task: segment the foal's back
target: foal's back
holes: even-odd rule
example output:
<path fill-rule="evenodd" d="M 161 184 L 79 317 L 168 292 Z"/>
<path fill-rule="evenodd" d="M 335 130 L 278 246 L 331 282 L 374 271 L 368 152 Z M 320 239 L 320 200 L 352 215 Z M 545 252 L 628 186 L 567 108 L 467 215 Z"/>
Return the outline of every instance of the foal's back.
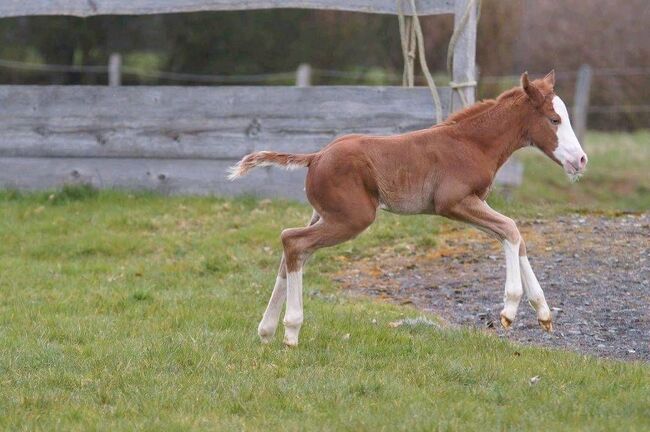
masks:
<path fill-rule="evenodd" d="M 469 153 L 473 153 L 474 149 L 468 147 L 454 135 L 454 126 L 445 124 L 432 128 L 394 136 L 349 135 L 339 138 L 320 151 L 311 162 L 307 176 L 306 189 L 308 199 L 318 212 L 324 211 L 323 203 L 335 203 L 352 198 L 358 201 L 370 201 L 372 205 L 395 213 L 406 214 L 435 213 L 440 190 L 450 191 L 458 190 L 460 194 L 467 194 L 468 185 L 467 173 L 460 179 L 457 173 L 470 171 L 469 178 L 479 172 L 478 167 L 473 167 Z M 473 181 L 469 184 L 484 182 Z"/>

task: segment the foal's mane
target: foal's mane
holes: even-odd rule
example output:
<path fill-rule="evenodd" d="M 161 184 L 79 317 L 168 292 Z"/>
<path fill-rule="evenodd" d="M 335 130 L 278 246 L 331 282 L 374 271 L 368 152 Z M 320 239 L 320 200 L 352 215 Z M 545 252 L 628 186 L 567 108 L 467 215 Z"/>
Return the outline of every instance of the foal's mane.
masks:
<path fill-rule="evenodd" d="M 521 94 L 522 92 L 521 87 L 515 87 L 504 92 L 495 99 L 489 99 L 480 101 L 462 110 L 452 114 L 446 119 L 445 123 L 454 123 L 471 118 L 478 115 L 495 106 L 504 100 Z"/>
<path fill-rule="evenodd" d="M 446 122 L 459 122 L 461 121 L 479 114 L 496 105 L 497 101 L 493 99 L 486 100 L 480 101 L 462 110 L 452 114 L 446 119 Z"/>

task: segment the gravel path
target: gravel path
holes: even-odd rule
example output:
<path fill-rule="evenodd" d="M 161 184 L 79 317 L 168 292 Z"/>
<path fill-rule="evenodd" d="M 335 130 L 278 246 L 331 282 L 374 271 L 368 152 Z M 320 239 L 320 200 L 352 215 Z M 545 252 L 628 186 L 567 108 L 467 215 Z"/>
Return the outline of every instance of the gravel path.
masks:
<path fill-rule="evenodd" d="M 354 263 L 338 277 L 344 288 L 401 303 L 411 303 L 416 307 L 436 314 L 453 324 L 475 326 L 522 343 L 564 348 L 598 356 L 632 360 L 650 361 L 650 214 L 627 214 L 616 217 L 593 215 L 573 215 L 547 220 L 520 221 L 519 226 L 526 241 L 530 260 L 554 314 L 554 333 L 546 333 L 542 331 L 531 308 L 523 300 L 511 331 L 504 331 L 499 323 L 505 277 L 504 257 L 499 244 L 478 231 L 451 224 L 441 232 L 438 244 L 428 253 L 417 253 L 413 250 L 396 256 L 394 249 Z"/>

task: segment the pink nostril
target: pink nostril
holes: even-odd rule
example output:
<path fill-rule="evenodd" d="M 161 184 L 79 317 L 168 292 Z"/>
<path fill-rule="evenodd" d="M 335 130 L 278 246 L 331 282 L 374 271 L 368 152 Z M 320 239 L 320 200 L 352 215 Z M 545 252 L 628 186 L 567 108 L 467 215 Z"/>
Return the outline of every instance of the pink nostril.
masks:
<path fill-rule="evenodd" d="M 583 155 L 580 159 L 580 169 L 584 168 L 586 166 L 587 162 L 587 156 L 583 154 Z"/>

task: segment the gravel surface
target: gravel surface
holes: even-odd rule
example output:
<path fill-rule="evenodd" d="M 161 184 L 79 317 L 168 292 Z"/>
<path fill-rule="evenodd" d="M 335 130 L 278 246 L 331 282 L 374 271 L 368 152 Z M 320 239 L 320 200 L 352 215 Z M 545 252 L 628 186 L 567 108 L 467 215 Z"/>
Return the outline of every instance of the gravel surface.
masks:
<path fill-rule="evenodd" d="M 475 326 L 517 342 L 569 349 L 592 355 L 630 360 L 650 361 L 650 214 L 624 214 L 616 217 L 597 215 L 571 215 L 547 220 L 537 219 L 518 223 L 526 242 L 529 258 L 541 284 L 554 317 L 554 332 L 546 333 L 538 325 L 535 314 L 523 298 L 516 320 L 509 331 L 502 329 L 499 322 L 505 278 L 504 257 L 499 244 L 480 232 L 457 225 L 449 225 L 441 231 L 437 245 L 428 252 L 406 245 L 403 253 L 396 254 L 394 248 L 351 264 L 338 278 L 342 285 L 356 293 L 368 294 L 403 304 L 412 304 L 416 307 L 433 313 L 455 325 Z"/>

